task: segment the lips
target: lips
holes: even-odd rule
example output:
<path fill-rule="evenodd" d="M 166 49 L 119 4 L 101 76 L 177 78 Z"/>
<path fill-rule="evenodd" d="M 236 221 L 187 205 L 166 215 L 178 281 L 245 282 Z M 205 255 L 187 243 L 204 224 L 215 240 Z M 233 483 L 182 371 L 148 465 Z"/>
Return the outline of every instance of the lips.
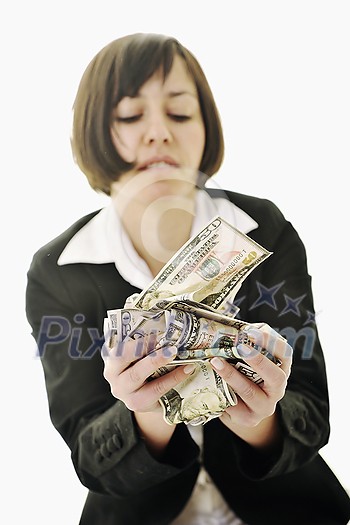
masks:
<path fill-rule="evenodd" d="M 144 162 L 139 165 L 137 169 L 141 171 L 154 168 L 158 168 L 177 167 L 179 166 L 177 162 L 175 162 L 175 160 L 170 157 L 153 157 Z"/>

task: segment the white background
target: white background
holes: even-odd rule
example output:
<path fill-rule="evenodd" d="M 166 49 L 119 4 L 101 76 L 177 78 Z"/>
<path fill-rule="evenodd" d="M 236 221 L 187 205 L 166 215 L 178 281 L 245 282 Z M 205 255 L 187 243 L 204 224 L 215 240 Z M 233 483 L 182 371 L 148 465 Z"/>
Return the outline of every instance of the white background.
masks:
<path fill-rule="evenodd" d="M 224 165 L 215 180 L 221 187 L 268 198 L 275 202 L 297 229 L 306 246 L 313 283 L 318 325 L 327 363 L 331 404 L 332 437 L 321 453 L 346 487 L 350 489 L 349 440 L 349 384 L 348 245 L 350 102 L 349 56 L 350 52 L 350 5 L 348 1 L 329 0 L 224 1 L 202 0 L 97 1 L 79 0 L 54 2 L 22 1 L 4 3 L 0 14 L 1 90 L 0 104 L 1 150 L 2 304 L 2 344 L 1 418 L 2 482 L 6 492 L 0 513 L 7 516 L 5 522 L 18 524 L 23 511 L 26 522 L 40 525 L 77 524 L 87 489 L 79 484 L 72 467 L 68 448 L 50 423 L 42 370 L 24 313 L 24 295 L 27 269 L 34 251 L 83 215 L 105 204 L 106 199 L 94 193 L 73 162 L 69 143 L 71 108 L 80 77 L 88 63 L 99 49 L 113 39 L 131 32 L 155 32 L 173 35 L 193 51 L 202 65 L 212 87 L 222 117 L 227 148 Z"/>

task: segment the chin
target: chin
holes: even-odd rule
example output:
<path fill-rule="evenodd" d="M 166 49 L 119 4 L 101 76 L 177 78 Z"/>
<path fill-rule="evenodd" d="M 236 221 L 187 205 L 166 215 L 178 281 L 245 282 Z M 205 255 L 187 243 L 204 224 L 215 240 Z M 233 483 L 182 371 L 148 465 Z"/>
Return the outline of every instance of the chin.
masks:
<path fill-rule="evenodd" d="M 156 199 L 193 198 L 195 191 L 196 187 L 195 182 L 185 181 L 187 182 L 172 179 L 174 180 L 159 180 L 152 183 L 148 185 L 143 189 L 141 193 L 141 197 L 143 200 L 147 200 L 151 199 L 153 201 Z"/>

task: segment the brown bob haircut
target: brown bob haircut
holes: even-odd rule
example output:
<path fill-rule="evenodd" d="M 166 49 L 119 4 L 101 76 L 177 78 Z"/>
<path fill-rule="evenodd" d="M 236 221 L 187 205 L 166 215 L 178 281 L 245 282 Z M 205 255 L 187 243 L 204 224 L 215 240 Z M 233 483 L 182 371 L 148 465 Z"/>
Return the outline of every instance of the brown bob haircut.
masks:
<path fill-rule="evenodd" d="M 223 159 L 224 149 L 223 133 L 219 114 L 208 82 L 196 58 L 174 38 L 157 34 L 137 33 L 114 40 L 107 45 L 95 56 L 86 69 L 80 82 L 73 107 L 73 125 L 71 143 L 74 160 L 87 178 L 91 187 L 110 196 L 110 185 L 124 173 L 132 168 L 133 164 L 124 161 L 119 155 L 112 142 L 110 132 L 112 111 L 121 99 L 126 96 L 135 97 L 141 87 L 157 70 L 162 70 L 165 79 L 171 69 L 175 54 L 182 57 L 196 86 L 206 133 L 206 142 L 199 170 L 202 178 L 209 177 L 218 171 Z"/>

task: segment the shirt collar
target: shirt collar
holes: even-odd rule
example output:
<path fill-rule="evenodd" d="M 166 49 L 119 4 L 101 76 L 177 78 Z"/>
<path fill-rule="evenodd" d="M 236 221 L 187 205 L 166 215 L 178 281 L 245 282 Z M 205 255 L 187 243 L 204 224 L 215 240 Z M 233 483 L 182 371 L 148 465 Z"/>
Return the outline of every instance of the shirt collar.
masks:
<path fill-rule="evenodd" d="M 97 264 L 114 263 L 121 276 L 135 286 L 142 289 L 150 283 L 153 278 L 147 265 L 135 250 L 129 237 L 124 229 L 111 201 L 108 206 L 104 208 L 76 233 L 65 247 L 58 260 L 58 265 L 62 266 L 67 264 L 86 263 Z M 227 199 L 221 198 L 213 198 L 203 190 L 198 190 L 196 196 L 196 213 L 192 225 L 191 236 L 196 234 L 214 217 L 218 215 L 241 231 L 246 234 L 257 228 L 258 224 L 245 212 Z"/>

